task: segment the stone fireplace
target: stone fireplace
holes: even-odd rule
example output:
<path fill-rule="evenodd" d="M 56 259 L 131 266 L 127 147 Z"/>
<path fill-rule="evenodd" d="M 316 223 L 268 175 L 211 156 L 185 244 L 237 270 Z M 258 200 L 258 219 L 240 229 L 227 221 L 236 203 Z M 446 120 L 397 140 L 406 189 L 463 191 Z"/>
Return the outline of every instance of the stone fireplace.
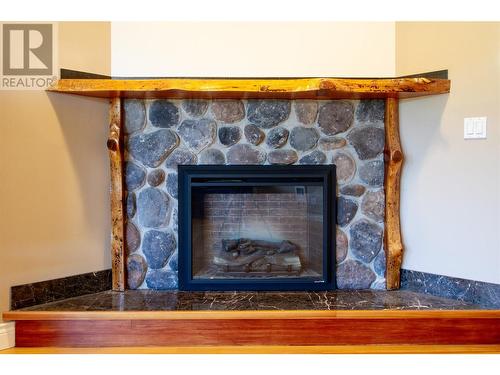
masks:
<path fill-rule="evenodd" d="M 337 189 L 335 194 L 337 210 L 336 223 L 330 223 L 335 238 L 336 284 L 339 289 L 385 289 L 385 252 L 383 244 L 385 195 L 383 189 L 384 177 L 384 100 L 292 100 L 258 99 L 238 100 L 216 99 L 200 100 L 178 99 L 129 99 L 124 101 L 125 158 L 126 222 L 125 241 L 127 256 L 128 289 L 178 289 L 178 253 L 179 243 L 178 224 L 179 208 L 183 206 L 178 191 L 178 165 L 299 165 L 305 167 L 312 165 L 335 165 Z M 243 194 L 226 196 L 223 201 L 218 192 L 206 196 L 202 204 L 205 211 L 213 214 L 209 226 L 220 220 L 225 227 L 242 233 L 238 236 L 213 238 L 206 257 L 213 258 L 215 249 L 223 245 L 223 240 L 247 240 L 237 244 L 225 243 L 227 247 L 243 245 L 257 247 L 264 245 L 278 249 L 284 238 L 270 238 L 267 227 L 271 226 L 289 229 L 295 236 L 288 239 L 295 247 L 305 248 L 304 241 L 316 241 L 318 236 L 303 236 L 303 203 L 296 191 L 280 191 L 265 190 L 258 193 L 258 199 L 267 199 L 257 207 L 255 197 Z M 259 210 L 281 203 L 291 209 L 279 218 L 280 223 L 258 220 Z M 236 223 L 223 221 L 229 215 L 242 213 Z M 253 238 L 240 228 L 255 224 L 252 228 Z M 263 273 L 269 270 L 267 263 L 260 268 Z M 294 271 L 287 266 L 285 272 Z"/>

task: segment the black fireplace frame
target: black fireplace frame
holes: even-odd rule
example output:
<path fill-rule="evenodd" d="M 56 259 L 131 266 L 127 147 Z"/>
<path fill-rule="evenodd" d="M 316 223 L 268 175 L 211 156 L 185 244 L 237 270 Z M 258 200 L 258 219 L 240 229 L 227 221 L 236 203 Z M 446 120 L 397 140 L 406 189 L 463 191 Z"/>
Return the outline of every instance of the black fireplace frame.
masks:
<path fill-rule="evenodd" d="M 291 166 L 273 165 L 178 165 L 178 172 L 178 221 L 178 240 L 179 244 L 178 265 L 179 289 L 187 291 L 260 291 L 264 290 L 275 291 L 309 290 L 313 291 L 324 290 L 331 290 L 336 288 L 335 266 L 336 190 L 336 174 L 335 165 L 295 165 Z M 285 178 L 289 180 L 295 178 L 299 180 L 307 177 L 321 182 L 323 189 L 323 280 L 308 280 L 304 278 L 256 279 L 192 279 L 192 199 L 192 186 L 213 186 L 221 183 L 216 180 L 232 185 L 239 183 L 243 186 L 251 184 L 259 185 L 257 181 L 261 179 L 268 184 Z"/>

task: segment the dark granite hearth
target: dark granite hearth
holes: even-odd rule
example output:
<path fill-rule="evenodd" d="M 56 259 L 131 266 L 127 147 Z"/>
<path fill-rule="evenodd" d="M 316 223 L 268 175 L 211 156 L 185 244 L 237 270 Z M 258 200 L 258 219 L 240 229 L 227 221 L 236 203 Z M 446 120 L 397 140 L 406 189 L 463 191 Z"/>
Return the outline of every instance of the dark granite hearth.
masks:
<path fill-rule="evenodd" d="M 485 309 L 500 309 L 500 284 L 496 284 L 447 276 L 402 269 L 401 272 L 401 288 L 419 293 L 423 293 L 446 298 L 450 298 L 475 304 Z"/>
<path fill-rule="evenodd" d="M 167 291 L 137 290 L 128 290 L 123 293 L 109 291 L 77 297 L 22 309 L 24 311 L 141 311 L 174 310 L 186 311 L 199 310 L 432 310 L 449 310 L 478 309 L 476 305 L 460 301 L 407 291 L 376 291 L 372 290 L 354 291 L 343 290 L 324 292 L 189 292 Z"/>
<path fill-rule="evenodd" d="M 79 296 L 102 292 L 110 289 L 112 280 L 111 269 L 101 271 L 86 273 L 62 278 L 15 286 L 11 287 L 11 308 L 12 310 L 35 306 Z"/>

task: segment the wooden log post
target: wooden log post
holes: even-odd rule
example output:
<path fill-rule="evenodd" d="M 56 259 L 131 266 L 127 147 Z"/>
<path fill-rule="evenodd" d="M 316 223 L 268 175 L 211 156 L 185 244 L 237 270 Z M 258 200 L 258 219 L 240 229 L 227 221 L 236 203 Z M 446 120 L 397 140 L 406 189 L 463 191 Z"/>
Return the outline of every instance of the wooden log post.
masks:
<path fill-rule="evenodd" d="M 401 236 L 400 217 L 400 178 L 404 157 L 400 143 L 399 128 L 399 100 L 396 98 L 386 98 L 385 109 L 385 180 L 384 184 L 385 188 L 385 223 L 384 242 L 386 253 L 386 286 L 387 290 L 400 289 L 400 272 L 402 263 L 403 247 Z"/>
<path fill-rule="evenodd" d="M 123 176 L 122 131 L 121 98 L 111 98 L 110 106 L 109 135 L 107 142 L 107 146 L 110 160 L 111 180 L 111 217 L 112 223 L 111 248 L 112 270 L 112 287 L 113 291 L 125 291 L 125 263 L 124 240 L 124 216 L 123 200 L 124 193 Z"/>

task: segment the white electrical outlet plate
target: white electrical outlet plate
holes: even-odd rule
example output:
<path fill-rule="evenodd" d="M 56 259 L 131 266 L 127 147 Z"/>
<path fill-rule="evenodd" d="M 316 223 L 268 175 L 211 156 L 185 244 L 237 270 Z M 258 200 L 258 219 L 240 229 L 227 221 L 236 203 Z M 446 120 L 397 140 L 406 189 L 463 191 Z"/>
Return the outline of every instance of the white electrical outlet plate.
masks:
<path fill-rule="evenodd" d="M 486 131 L 487 117 L 472 117 L 470 118 L 464 118 L 464 139 L 486 139 Z"/>

